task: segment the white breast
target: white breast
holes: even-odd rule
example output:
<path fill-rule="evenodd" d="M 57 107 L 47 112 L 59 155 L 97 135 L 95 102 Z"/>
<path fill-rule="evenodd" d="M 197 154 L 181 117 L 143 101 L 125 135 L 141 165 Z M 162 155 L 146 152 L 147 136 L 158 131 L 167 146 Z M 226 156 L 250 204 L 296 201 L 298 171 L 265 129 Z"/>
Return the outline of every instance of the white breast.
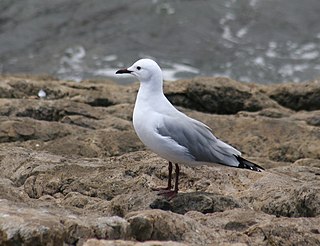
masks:
<path fill-rule="evenodd" d="M 161 115 L 158 113 L 153 111 L 145 112 L 135 109 L 133 116 L 133 122 L 134 128 L 137 134 L 140 139 L 148 148 L 161 157 L 169 161 L 176 163 L 189 164 L 194 161 L 194 158 L 190 155 L 188 151 L 185 147 L 180 145 L 169 137 L 162 136 L 157 132 L 157 128 L 158 124 L 161 124 Z"/>

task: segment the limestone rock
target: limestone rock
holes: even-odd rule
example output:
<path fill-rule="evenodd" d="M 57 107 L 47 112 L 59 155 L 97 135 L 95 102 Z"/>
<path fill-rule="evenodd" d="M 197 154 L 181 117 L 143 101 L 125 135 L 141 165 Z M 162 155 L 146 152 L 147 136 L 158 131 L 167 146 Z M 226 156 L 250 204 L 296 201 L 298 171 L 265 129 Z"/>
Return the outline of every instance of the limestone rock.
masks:
<path fill-rule="evenodd" d="M 319 230 L 320 142 L 319 112 L 315 95 L 318 87 L 317 83 L 271 85 L 267 86 L 240 83 L 226 78 L 199 78 L 187 81 L 179 81 L 165 84 L 165 91 L 170 100 L 188 115 L 202 121 L 212 129 L 215 135 L 242 151 L 244 157 L 266 168 L 264 172 L 256 172 L 217 165 L 190 168 L 181 164 L 180 193 L 169 202 L 156 194 L 151 188 L 167 185 L 167 162 L 146 149 L 135 134 L 132 125 L 133 102 L 139 85 L 119 86 L 109 81 L 85 81 L 78 83 L 59 81 L 49 77 L 44 78 L 1 76 L 0 83 L 0 245 L 9 245 L 160 245 L 320 245 Z M 45 90 L 47 97 L 39 99 L 37 94 L 40 89 Z"/>
<path fill-rule="evenodd" d="M 259 85 L 242 84 L 227 78 L 221 77 L 214 80 L 210 78 L 197 78 L 187 81 L 180 81 L 170 84 L 168 84 L 165 91 L 170 101 L 176 105 L 204 112 L 222 114 L 234 114 L 240 111 L 257 111 L 267 107 L 276 106 L 276 103 L 271 100 L 264 94 L 259 91 Z"/>
<path fill-rule="evenodd" d="M 311 81 L 309 82 L 290 84 L 291 83 L 276 85 L 270 89 L 269 96 L 283 106 L 295 110 L 308 110 L 306 111 L 319 110 L 320 108 L 320 103 L 319 99 L 320 87 L 319 81 Z"/>
<path fill-rule="evenodd" d="M 186 241 L 193 244 L 198 243 L 200 245 L 213 240 L 214 235 L 206 230 L 208 229 L 202 226 L 202 225 L 191 218 L 169 212 L 165 212 L 160 210 L 148 210 L 141 212 L 134 212 L 127 214 L 126 218 L 130 225 L 131 236 L 135 239 L 139 241 L 154 240 L 159 240 Z"/>
<path fill-rule="evenodd" d="M 104 240 L 90 239 L 86 241 L 83 246 L 187 246 L 187 244 L 170 241 L 162 242 L 164 241 L 157 241 L 137 242 L 132 241 L 116 240 Z"/>
<path fill-rule="evenodd" d="M 241 203 L 232 197 L 217 194 L 202 192 L 191 192 L 189 193 L 179 194 L 174 198 L 170 201 L 168 201 L 164 198 L 157 199 L 150 204 L 150 207 L 154 209 L 158 208 L 164 210 L 169 210 L 175 213 L 184 214 L 189 211 L 196 211 L 204 213 L 220 212 L 225 210 L 230 209 L 241 207 Z"/>

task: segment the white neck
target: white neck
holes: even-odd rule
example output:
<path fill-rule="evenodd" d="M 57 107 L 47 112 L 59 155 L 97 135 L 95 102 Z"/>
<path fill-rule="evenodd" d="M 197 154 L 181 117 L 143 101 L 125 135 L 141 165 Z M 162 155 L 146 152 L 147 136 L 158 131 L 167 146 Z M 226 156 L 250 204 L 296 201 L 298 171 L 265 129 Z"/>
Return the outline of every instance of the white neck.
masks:
<path fill-rule="evenodd" d="M 162 97 L 164 97 L 163 90 L 163 81 L 162 74 L 154 74 L 149 80 L 145 81 L 140 81 L 140 86 L 137 98 L 138 99 L 145 102 L 154 102 L 158 99 Z"/>
<path fill-rule="evenodd" d="M 140 81 L 140 87 L 137 96 L 133 117 L 134 121 L 137 116 L 142 118 L 147 116 L 150 111 L 168 115 L 169 114 L 175 114 L 178 112 L 165 96 L 163 92 L 163 85 L 162 74 L 156 76 L 158 77 L 153 77 L 147 81 Z"/>

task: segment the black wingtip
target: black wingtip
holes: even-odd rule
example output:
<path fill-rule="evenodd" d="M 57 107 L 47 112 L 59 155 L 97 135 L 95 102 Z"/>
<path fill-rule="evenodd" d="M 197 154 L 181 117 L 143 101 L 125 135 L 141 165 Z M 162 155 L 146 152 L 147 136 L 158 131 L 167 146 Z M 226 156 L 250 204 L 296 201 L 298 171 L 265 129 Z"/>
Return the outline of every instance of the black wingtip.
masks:
<path fill-rule="evenodd" d="M 265 170 L 264 168 L 256 164 L 245 159 L 240 156 L 235 156 L 239 162 L 238 168 L 242 168 L 249 169 L 249 170 L 261 172 L 261 171 Z"/>

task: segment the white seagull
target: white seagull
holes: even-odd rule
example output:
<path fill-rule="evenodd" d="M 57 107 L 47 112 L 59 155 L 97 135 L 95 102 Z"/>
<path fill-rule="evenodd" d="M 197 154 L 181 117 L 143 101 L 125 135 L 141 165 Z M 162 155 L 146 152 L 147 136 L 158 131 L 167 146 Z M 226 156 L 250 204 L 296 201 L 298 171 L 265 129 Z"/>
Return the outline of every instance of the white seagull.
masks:
<path fill-rule="evenodd" d="M 161 157 L 169 161 L 169 166 L 168 187 L 156 189 L 162 191 L 158 194 L 166 195 L 171 200 L 178 192 L 179 167 L 178 164 L 183 164 L 191 166 L 220 164 L 233 167 L 244 168 L 255 171 L 265 170 L 258 165 L 251 162 L 241 157 L 241 152 L 213 135 L 210 128 L 203 123 L 189 117 L 175 108 L 164 95 L 163 90 L 163 78 L 161 69 L 156 62 L 150 59 L 140 59 L 127 69 L 120 69 L 115 74 L 129 74 L 133 75 L 140 81 L 140 85 L 135 104 L 133 115 L 133 123 L 135 131 L 142 142 L 150 149 Z M 172 172 L 172 163 L 175 163 L 175 170 L 176 176 L 174 190 L 171 184 Z"/>

